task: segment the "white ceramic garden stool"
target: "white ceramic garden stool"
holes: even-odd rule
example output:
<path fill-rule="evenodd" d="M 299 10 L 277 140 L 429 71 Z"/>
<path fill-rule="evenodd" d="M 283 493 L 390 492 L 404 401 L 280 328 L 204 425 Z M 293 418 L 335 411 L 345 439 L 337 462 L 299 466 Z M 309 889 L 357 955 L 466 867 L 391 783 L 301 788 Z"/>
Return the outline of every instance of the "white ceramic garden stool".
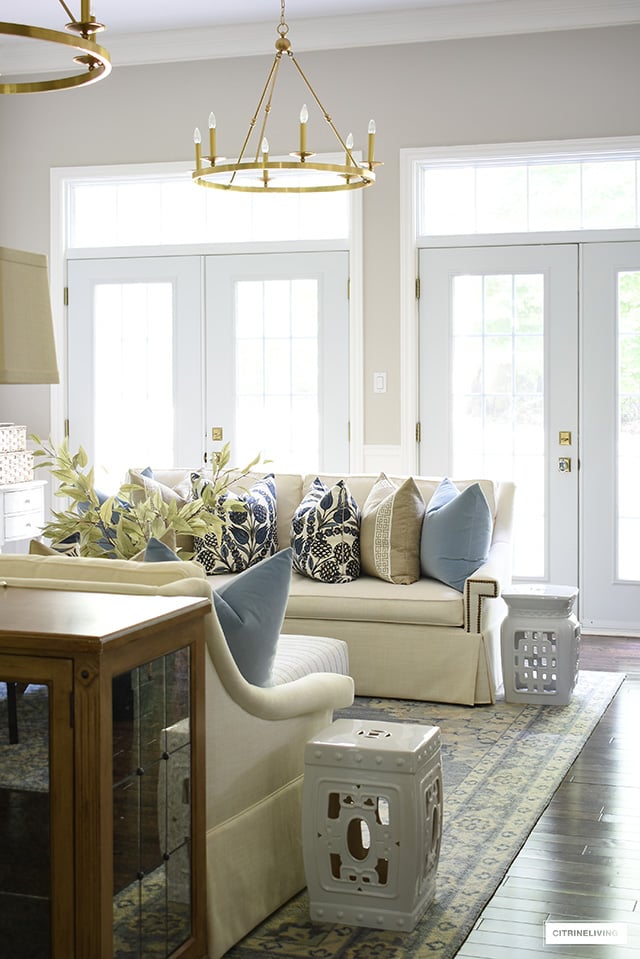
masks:
<path fill-rule="evenodd" d="M 303 798 L 303 852 L 312 921 L 324 921 L 411 932 L 434 897 L 441 839 L 443 794 L 440 752 L 440 730 L 438 726 L 339 719 L 308 742 L 306 747 Z"/>
<path fill-rule="evenodd" d="M 553 705 L 567 705 L 570 701 L 578 676 L 580 627 L 573 608 L 579 591 L 576 587 L 532 584 L 520 584 L 501 593 L 509 609 L 501 627 L 501 651 L 505 701 L 517 703 L 545 703 Z"/>

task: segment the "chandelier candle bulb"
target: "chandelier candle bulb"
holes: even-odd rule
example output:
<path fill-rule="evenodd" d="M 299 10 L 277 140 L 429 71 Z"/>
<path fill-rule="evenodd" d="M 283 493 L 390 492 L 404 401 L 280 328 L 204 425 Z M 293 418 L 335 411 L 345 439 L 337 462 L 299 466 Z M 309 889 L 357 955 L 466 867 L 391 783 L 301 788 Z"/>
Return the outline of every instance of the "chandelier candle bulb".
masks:
<path fill-rule="evenodd" d="M 199 128 L 195 127 L 193 138 L 195 146 L 196 168 L 200 170 L 201 164 L 201 136 Z"/>
<path fill-rule="evenodd" d="M 346 146 L 347 150 L 346 152 L 345 161 L 347 166 L 351 165 L 352 162 L 351 157 L 351 151 L 353 150 L 354 142 L 353 134 L 350 132 L 346 139 Z"/>
<path fill-rule="evenodd" d="M 215 115 L 212 111 L 209 116 L 208 124 L 209 126 L 209 134 L 210 156 L 212 162 L 214 161 L 216 154 L 216 120 Z"/>
<path fill-rule="evenodd" d="M 376 126 L 375 121 L 371 119 L 368 126 L 368 163 L 372 164 L 374 160 L 374 144 L 375 140 Z"/>
<path fill-rule="evenodd" d="M 299 117 L 300 123 L 300 152 L 301 156 L 300 158 L 304 163 L 304 157 L 306 153 L 307 139 L 306 135 L 308 119 L 309 116 L 307 107 L 305 103 L 301 109 Z"/>

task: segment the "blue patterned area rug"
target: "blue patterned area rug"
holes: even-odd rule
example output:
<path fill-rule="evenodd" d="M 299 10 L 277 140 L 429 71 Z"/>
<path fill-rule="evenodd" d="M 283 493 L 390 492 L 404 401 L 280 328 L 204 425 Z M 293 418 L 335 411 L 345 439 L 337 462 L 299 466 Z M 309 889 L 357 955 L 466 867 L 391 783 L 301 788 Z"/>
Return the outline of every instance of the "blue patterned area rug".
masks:
<path fill-rule="evenodd" d="M 449 959 L 456 954 L 557 788 L 624 680 L 624 674 L 582 671 L 570 705 L 563 707 L 509 704 L 500 701 L 493 706 L 470 707 L 395 700 L 358 698 L 352 708 L 339 712 L 340 717 L 438 725 L 441 729 L 444 800 L 444 824 L 435 900 L 411 934 L 310 921 L 306 891 L 301 892 L 227 953 L 226 959 L 258 959 L 263 956 L 281 959 Z"/>

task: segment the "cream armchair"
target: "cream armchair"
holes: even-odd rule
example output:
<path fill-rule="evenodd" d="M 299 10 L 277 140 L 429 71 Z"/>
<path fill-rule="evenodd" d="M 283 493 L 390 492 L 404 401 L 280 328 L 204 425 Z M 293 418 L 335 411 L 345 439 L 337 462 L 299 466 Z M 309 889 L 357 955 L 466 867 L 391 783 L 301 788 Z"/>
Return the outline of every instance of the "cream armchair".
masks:
<path fill-rule="evenodd" d="M 206 893 L 210 959 L 217 959 L 254 927 L 305 885 L 301 840 L 301 813 L 304 746 L 307 740 L 332 721 L 334 710 L 351 705 L 354 693 L 353 681 L 347 674 L 314 671 L 323 668 L 322 644 L 303 654 L 306 642 L 291 636 L 281 638 L 277 657 L 294 661 L 298 672 L 304 671 L 306 655 L 308 674 L 283 684 L 265 688 L 249 685 L 238 671 L 213 609 L 206 617 L 206 742 L 207 788 L 206 817 L 207 888 Z M 211 597 L 211 587 L 200 566 L 189 563 L 136 563 L 123 561 L 0 555 L 0 581 L 25 587 L 182 595 Z M 345 669 L 344 643 L 323 640 L 332 659 L 324 669 Z"/>

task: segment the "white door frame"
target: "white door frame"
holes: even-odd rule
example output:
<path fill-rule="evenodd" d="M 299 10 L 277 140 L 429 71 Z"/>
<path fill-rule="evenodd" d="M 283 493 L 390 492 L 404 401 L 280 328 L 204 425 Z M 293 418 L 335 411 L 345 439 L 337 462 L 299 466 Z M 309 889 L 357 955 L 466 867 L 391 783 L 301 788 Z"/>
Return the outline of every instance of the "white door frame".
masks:
<path fill-rule="evenodd" d="M 585 602 L 581 610 L 583 628 L 600 633 L 640 635 L 640 583 L 619 578 L 617 571 L 617 521 L 618 493 L 615 468 L 617 456 L 617 348 L 616 325 L 617 276 L 619 271 L 640 271 L 640 241 L 633 243 L 587 244 L 583 252 L 582 285 L 583 289 L 581 366 L 582 370 L 582 421 L 589 424 L 588 432 L 583 426 L 581 485 L 581 496 L 585 517 L 582 539 L 581 578 L 585 593 Z M 603 467 L 603 448 L 607 452 Z"/>
<path fill-rule="evenodd" d="M 445 163 L 493 159 L 500 161 L 509 158 L 527 159 L 531 157 L 570 160 L 576 158 L 616 159 L 626 154 L 637 156 L 640 151 L 640 136 L 631 137 L 470 145 L 447 147 L 404 149 L 400 150 L 400 228 L 401 236 L 400 259 L 400 342 L 403 391 L 401 395 L 401 428 L 399 458 L 402 464 L 402 472 L 409 473 L 417 469 L 419 449 L 416 439 L 416 425 L 419 419 L 418 370 L 419 354 L 418 302 L 416 292 L 418 253 L 420 248 L 467 246 L 523 245 L 539 243 L 583 243 L 627 241 L 636 243 L 640 238 L 640 229 L 627 229 L 600 231 L 590 230 L 547 233 L 531 233 L 460 236 L 418 236 L 417 212 L 419 201 L 418 164 L 428 161 Z M 640 630 L 624 629 L 627 635 L 640 635 Z M 600 626 L 595 632 L 606 633 L 606 629 Z M 585 519 L 581 514 L 580 523 L 584 525 Z"/>
<path fill-rule="evenodd" d="M 60 367 L 61 385 L 50 387 L 50 433 L 57 442 L 65 435 L 67 364 L 66 311 L 65 306 L 66 262 L 70 254 L 75 258 L 120 256 L 197 255 L 211 255 L 217 253 L 245 252 L 310 251 L 347 250 L 349 254 L 350 281 L 349 286 L 349 377 L 350 467 L 352 471 L 362 471 L 364 467 L 364 317 L 363 272 L 363 191 L 351 191 L 351 216 L 349 226 L 349 239 L 343 242 L 325 241 L 308 241 L 265 244 L 250 243 L 128 248 L 99 248 L 69 251 L 67 218 L 69 183 L 83 178 L 88 180 L 113 177 L 159 176 L 191 171 L 191 162 L 178 161 L 147 164 L 125 164 L 98 166 L 52 168 L 50 176 L 51 216 L 49 270 L 53 320 Z"/>

